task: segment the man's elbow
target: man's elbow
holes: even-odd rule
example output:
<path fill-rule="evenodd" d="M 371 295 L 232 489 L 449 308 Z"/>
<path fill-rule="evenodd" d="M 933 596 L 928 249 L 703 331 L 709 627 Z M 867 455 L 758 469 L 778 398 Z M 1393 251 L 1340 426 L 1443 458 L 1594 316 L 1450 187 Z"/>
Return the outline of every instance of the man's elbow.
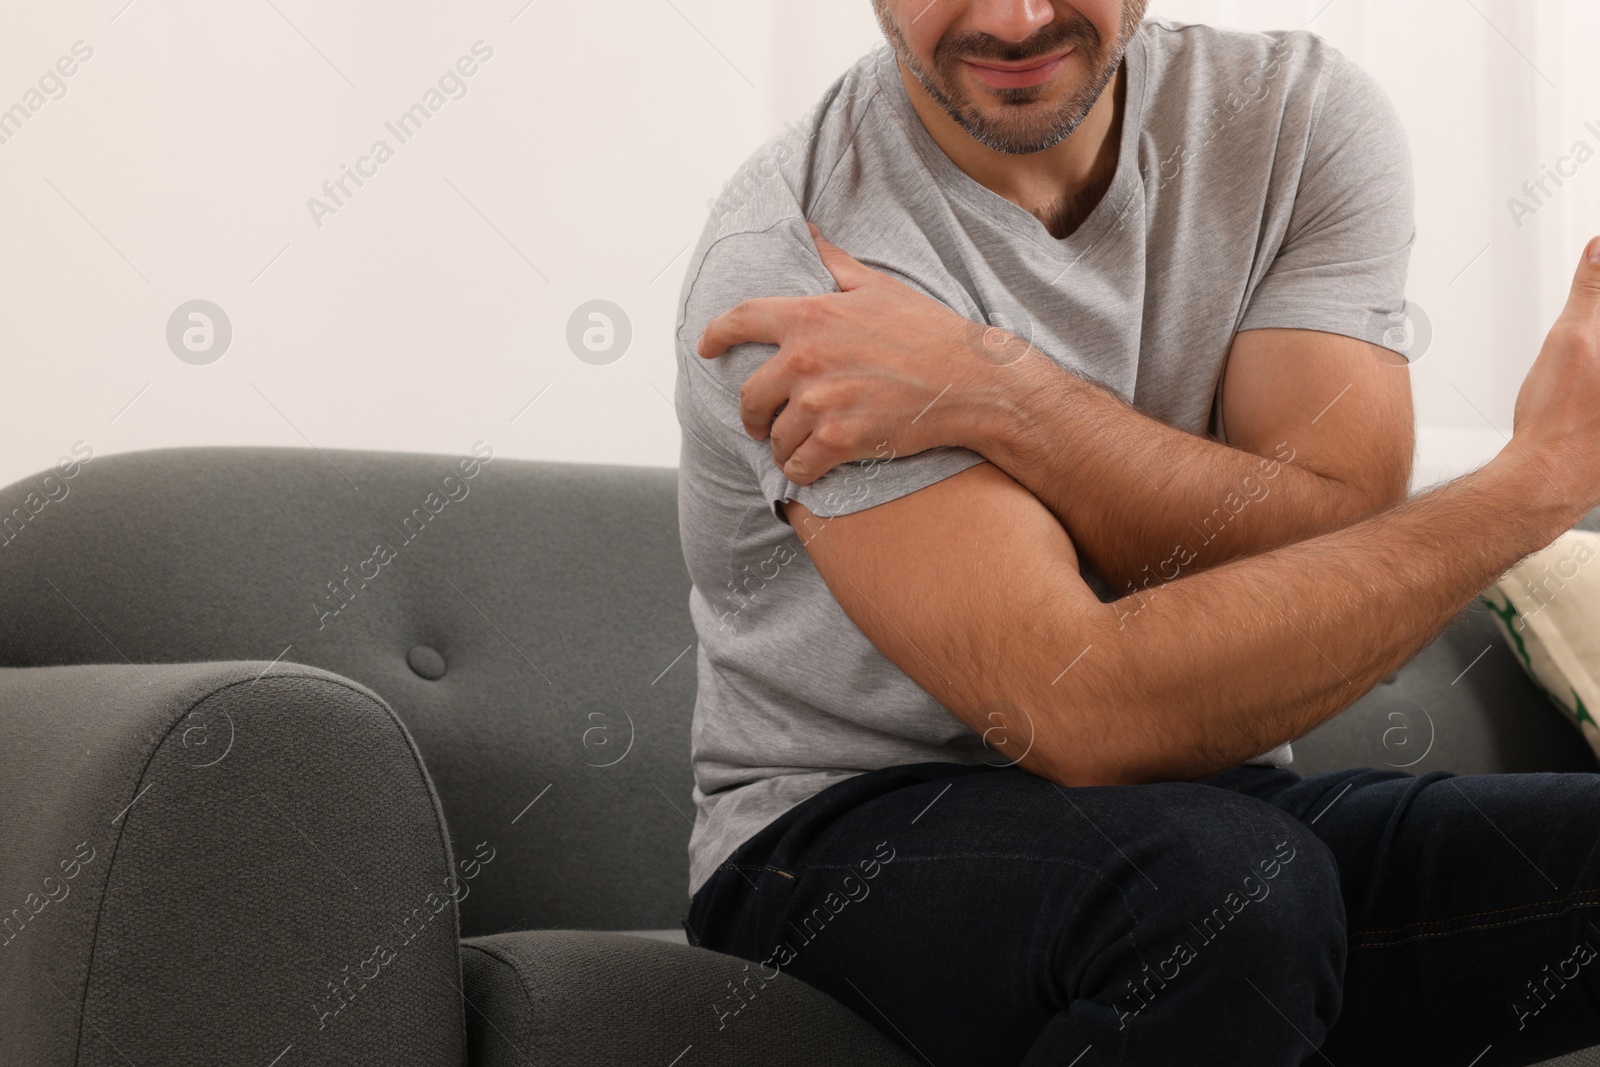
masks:
<path fill-rule="evenodd" d="M 1333 479 L 1344 491 L 1340 517 L 1343 524 L 1358 521 L 1403 502 L 1409 494 L 1412 471 L 1412 458 L 1409 452 L 1401 459 L 1396 459 L 1361 477 Z"/>
<path fill-rule="evenodd" d="M 1139 785 L 1172 780 L 1186 780 L 1194 775 L 1181 771 L 1159 772 L 1149 760 L 1109 761 L 1074 758 L 1054 761 L 1037 761 L 1031 766 L 1024 762 L 1024 768 L 1061 786 L 1068 788 Z"/>
<path fill-rule="evenodd" d="M 1160 761 L 1160 752 L 1132 752 L 1120 738 L 1103 735 L 1092 742 L 1082 737 L 1059 737 L 1042 740 L 1022 763 L 1023 769 L 1067 788 L 1142 784 L 1167 778 L 1153 766 Z"/>
<path fill-rule="evenodd" d="M 1072 710 L 1046 724 L 1053 728 L 1039 731 L 1027 756 L 1020 761 L 1022 768 L 1064 787 L 1119 786 L 1194 780 L 1242 762 L 1251 754 L 1269 750 L 1274 744 L 1253 732 L 1216 735 L 1198 728 L 1198 720 L 1143 701 L 1135 705 L 1120 697 L 1104 702 L 1092 699 L 1073 703 Z"/>
<path fill-rule="evenodd" d="M 1380 466 L 1379 475 L 1373 490 L 1373 511 L 1383 510 L 1404 501 L 1409 494 L 1413 473 L 1416 445 L 1414 432 L 1408 427 L 1393 444 L 1387 461 Z"/>

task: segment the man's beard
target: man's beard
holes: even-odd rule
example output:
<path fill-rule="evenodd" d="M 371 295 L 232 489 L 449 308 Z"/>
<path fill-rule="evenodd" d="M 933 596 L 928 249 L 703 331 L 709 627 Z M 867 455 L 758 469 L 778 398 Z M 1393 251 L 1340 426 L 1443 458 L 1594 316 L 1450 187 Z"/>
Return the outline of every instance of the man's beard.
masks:
<path fill-rule="evenodd" d="M 1089 19 L 1076 11 L 1066 20 L 1052 22 L 1019 44 L 1008 44 L 989 35 L 966 33 L 948 35 L 938 43 L 933 60 L 935 72 L 929 72 L 917 61 L 887 9 L 887 0 L 872 0 L 878 20 L 899 61 L 914 75 L 929 95 L 970 136 L 992 150 L 1011 155 L 1033 154 L 1054 147 L 1077 129 L 1111 81 L 1144 14 L 1149 0 L 1123 0 L 1122 22 L 1116 41 L 1108 43 Z M 992 90 L 1004 108 L 999 116 L 986 115 L 957 87 L 963 59 L 1017 63 L 1058 53 L 1069 47 L 1089 61 L 1093 74 L 1087 83 L 1058 104 L 1053 115 L 1029 116 L 1023 110 L 1036 102 L 1044 90 L 1039 87 Z"/>

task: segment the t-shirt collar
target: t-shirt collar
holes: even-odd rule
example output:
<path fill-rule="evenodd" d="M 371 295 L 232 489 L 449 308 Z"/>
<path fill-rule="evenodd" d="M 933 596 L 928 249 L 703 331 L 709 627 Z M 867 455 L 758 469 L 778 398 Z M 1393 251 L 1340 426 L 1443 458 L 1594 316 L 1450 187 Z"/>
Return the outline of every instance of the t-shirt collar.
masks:
<path fill-rule="evenodd" d="M 912 104 L 901 79 L 893 50 L 886 43 L 878 48 L 874 70 L 881 98 L 887 100 L 921 159 L 942 188 L 1021 237 L 1075 260 L 1085 254 L 1110 230 L 1128 209 L 1135 193 L 1142 189 L 1138 156 L 1139 137 L 1144 115 L 1147 55 L 1143 31 L 1135 31 L 1125 52 L 1126 94 L 1116 170 L 1105 195 L 1079 227 L 1065 238 L 1055 239 L 1034 215 L 979 183 L 956 165 L 931 136 Z"/>

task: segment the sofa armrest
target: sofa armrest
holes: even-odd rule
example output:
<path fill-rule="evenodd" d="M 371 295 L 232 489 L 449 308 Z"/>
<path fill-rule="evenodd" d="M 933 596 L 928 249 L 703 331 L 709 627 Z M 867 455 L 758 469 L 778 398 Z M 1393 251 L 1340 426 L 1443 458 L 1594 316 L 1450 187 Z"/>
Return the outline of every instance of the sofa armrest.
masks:
<path fill-rule="evenodd" d="M 461 942 L 472 1067 L 518 1067 L 535 1062 L 579 1067 L 636 1064 L 712 1067 L 913 1067 L 922 1062 L 837 1001 L 800 980 L 747 961 L 702 948 L 619 933 L 545 929 L 473 937 Z"/>
<path fill-rule="evenodd" d="M 466 1048 L 451 851 L 438 801 L 410 736 L 379 696 L 337 674 L 292 664 L 218 663 L 0 668 L 0 1005 L 0 1064 L 199 1063 L 289 1067 L 306 1063 L 463 1065 Z"/>

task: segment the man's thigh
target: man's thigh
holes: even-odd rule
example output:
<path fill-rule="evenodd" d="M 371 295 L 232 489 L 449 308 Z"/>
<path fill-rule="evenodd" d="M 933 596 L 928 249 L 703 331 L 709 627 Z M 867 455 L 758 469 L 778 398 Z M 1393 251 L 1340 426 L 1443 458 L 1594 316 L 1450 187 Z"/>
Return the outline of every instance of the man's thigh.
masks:
<path fill-rule="evenodd" d="M 1338 1011 L 1345 945 L 1343 909 L 1332 859 L 1316 836 L 1273 804 L 1233 791 L 1192 783 L 1064 789 L 1021 770 L 925 764 L 873 772 L 842 782 L 776 821 L 735 853 L 696 896 L 688 925 L 699 943 L 801 978 L 833 995 L 910 1048 L 939 1064 L 1079 1062 L 1298 1063 L 1322 1038 Z"/>
<path fill-rule="evenodd" d="M 1475 1062 L 1477 1067 L 1534 1063 L 1600 1041 L 1600 775 L 1567 773 L 1466 776 L 1437 772 L 1417 776 L 1394 770 L 1359 769 L 1309 776 L 1243 766 L 1206 779 L 1206 783 L 1263 798 L 1303 822 L 1326 843 L 1338 865 L 1350 933 L 1344 1009 L 1323 1051 L 1337 1063 L 1355 1056 L 1362 1063 Z"/>

